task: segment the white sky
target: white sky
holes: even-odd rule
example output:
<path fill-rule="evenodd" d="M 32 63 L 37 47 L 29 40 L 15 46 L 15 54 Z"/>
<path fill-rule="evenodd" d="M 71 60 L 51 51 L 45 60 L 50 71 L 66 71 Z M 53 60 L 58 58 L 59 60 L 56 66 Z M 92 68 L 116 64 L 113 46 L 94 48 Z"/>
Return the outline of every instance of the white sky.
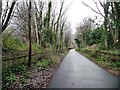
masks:
<path fill-rule="evenodd" d="M 69 3 L 73 2 L 69 9 L 68 14 L 67 12 L 68 21 L 70 21 L 73 31 L 74 34 L 75 30 L 75 29 L 78 24 L 86 17 L 91 17 L 98 16 L 100 19 L 102 16 L 97 14 L 91 10 L 91 9 L 87 7 L 83 4 L 82 5 L 82 1 L 86 3 L 86 4 L 90 6 L 94 9 L 97 10 L 96 7 L 96 6 L 93 1 L 94 0 L 67 0 L 67 3 Z M 98 5 L 100 9 L 100 10 L 103 14 L 103 9 L 102 8 L 99 4 L 98 2 Z M 97 2 L 100 0 L 95 0 Z"/>

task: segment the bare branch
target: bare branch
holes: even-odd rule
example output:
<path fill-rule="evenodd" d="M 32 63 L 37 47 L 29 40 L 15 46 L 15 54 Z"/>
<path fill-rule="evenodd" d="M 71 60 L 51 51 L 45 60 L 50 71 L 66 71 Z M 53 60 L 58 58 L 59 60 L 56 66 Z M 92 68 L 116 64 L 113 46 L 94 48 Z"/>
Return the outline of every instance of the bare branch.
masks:
<path fill-rule="evenodd" d="M 6 20 L 4 24 L 3 26 L 2 24 L 2 32 L 5 30 L 8 25 L 8 23 L 10 19 L 13 9 L 17 0 L 13 0 L 13 1 L 10 8 L 9 12 L 6 18 Z"/>
<path fill-rule="evenodd" d="M 93 1 L 95 4 L 97 8 L 97 9 L 102 16 L 104 16 L 101 12 L 99 8 L 98 7 L 97 2 L 96 2 L 93 0 Z M 99 0 L 99 2 L 100 2 L 100 1 Z"/>
<path fill-rule="evenodd" d="M 6 5 L 5 12 L 2 17 L 2 26 L 4 22 L 8 11 L 8 1 L 6 2 L 7 4 Z"/>
<path fill-rule="evenodd" d="M 90 8 L 90 9 L 96 13 L 102 15 L 105 19 L 105 16 L 100 12 L 98 12 L 85 3 L 83 1 L 82 3 L 86 6 Z"/>

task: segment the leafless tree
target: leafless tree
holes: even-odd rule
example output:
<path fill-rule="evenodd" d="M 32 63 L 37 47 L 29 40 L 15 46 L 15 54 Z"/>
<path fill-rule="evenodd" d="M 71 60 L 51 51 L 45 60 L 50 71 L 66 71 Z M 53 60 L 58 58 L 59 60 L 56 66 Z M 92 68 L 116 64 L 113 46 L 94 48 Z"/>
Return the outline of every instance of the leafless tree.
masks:
<path fill-rule="evenodd" d="M 76 28 L 77 32 L 76 30 L 76 37 L 82 40 L 80 40 L 82 44 L 83 42 L 84 44 L 84 34 L 85 32 L 90 30 L 93 29 L 94 29 L 95 23 L 94 19 L 90 17 L 87 17 L 83 19 L 83 20 Z"/>
<path fill-rule="evenodd" d="M 6 29 L 10 20 L 12 13 L 14 9 L 15 4 L 17 0 L 13 0 L 11 4 L 10 9 L 8 5 L 9 1 L 5 2 L 7 3 L 4 11 L 2 15 L 2 32 Z"/>

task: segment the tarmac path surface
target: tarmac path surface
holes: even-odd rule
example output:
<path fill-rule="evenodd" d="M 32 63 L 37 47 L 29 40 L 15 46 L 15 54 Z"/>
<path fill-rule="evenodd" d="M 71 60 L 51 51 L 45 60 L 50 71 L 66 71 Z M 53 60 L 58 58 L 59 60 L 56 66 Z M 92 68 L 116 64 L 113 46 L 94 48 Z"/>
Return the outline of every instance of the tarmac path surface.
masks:
<path fill-rule="evenodd" d="M 55 74 L 54 75 L 49 85 L 48 84 L 48 88 L 118 88 L 118 78 L 114 76 L 102 68 L 98 66 L 94 63 L 79 53 L 73 49 L 68 52 L 68 53 L 64 58 L 59 68 Z"/>

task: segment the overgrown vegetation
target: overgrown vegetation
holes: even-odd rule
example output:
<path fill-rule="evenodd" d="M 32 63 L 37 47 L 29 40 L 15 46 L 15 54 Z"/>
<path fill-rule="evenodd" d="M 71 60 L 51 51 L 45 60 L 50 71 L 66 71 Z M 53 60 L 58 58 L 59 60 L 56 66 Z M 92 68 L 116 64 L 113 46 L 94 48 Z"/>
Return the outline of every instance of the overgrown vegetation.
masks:
<path fill-rule="evenodd" d="M 117 55 L 120 54 L 120 53 L 116 53 L 116 51 L 110 52 L 102 51 L 98 50 L 86 49 L 78 49 L 79 53 L 80 52 L 88 58 L 89 58 L 94 62 L 100 66 L 104 68 L 110 72 L 118 77 L 120 77 L 120 74 L 118 73 L 120 70 L 120 63 L 119 59 L 120 57 Z"/>
<path fill-rule="evenodd" d="M 100 14 L 104 19 L 103 23 L 101 23 L 97 22 L 98 18 L 95 16 L 94 18 L 88 17 L 84 18 L 82 22 L 78 25 L 76 29 L 77 29 L 77 34 L 76 38 L 78 46 L 91 46 L 96 44 L 98 49 L 102 49 L 105 50 L 103 49 L 109 50 L 120 49 L 119 47 L 120 42 L 119 38 L 120 40 L 120 22 L 119 17 L 120 19 L 119 15 L 120 7 L 119 1 L 117 2 L 98 2 L 100 4 L 104 11 L 104 13 L 101 13 L 101 12 L 97 6 L 98 5 L 97 2 L 94 1 L 93 2 L 96 6 L 97 10 L 93 9 L 88 5 L 83 2 L 83 4 L 87 6 L 87 7 L 91 9 L 98 14 Z"/>
<path fill-rule="evenodd" d="M 28 48 L 27 43 L 24 43 L 17 38 L 18 37 L 13 36 L 10 36 L 3 38 L 3 44 L 4 48 L 3 49 L 3 65 L 2 80 L 3 78 L 2 83 L 3 89 L 11 87 L 11 85 L 15 83 L 15 82 L 19 82 L 19 84 L 23 85 L 24 88 L 24 84 L 25 86 L 27 82 L 26 80 L 30 78 L 32 74 L 31 73 L 29 70 L 28 66 L 27 68 L 27 62 L 28 64 L 27 60 L 28 56 L 26 57 L 17 58 L 13 60 L 4 61 L 4 60 L 17 57 L 22 56 L 28 55 L 27 50 Z M 56 52 L 53 47 L 49 48 L 51 47 L 43 48 L 45 47 L 39 47 L 36 43 L 32 43 L 32 54 L 39 54 L 35 56 L 32 56 L 32 62 L 31 60 L 32 67 L 30 68 L 35 68 L 35 67 L 41 70 L 45 70 L 52 66 L 56 67 L 60 62 L 60 57 L 61 59 L 60 53 L 64 53 L 63 51 L 61 52 Z M 65 51 L 66 53 L 66 50 Z"/>
<path fill-rule="evenodd" d="M 2 25 L 2 36 L 3 36 L 2 40 L 3 42 L 1 46 L 3 47 L 3 88 L 9 87 L 12 83 L 18 80 L 21 84 L 25 84 L 26 83 L 26 79 L 30 77 L 31 73 L 28 70 L 34 67 L 37 68 L 36 72 L 40 71 L 38 69 L 46 71 L 49 67 L 51 69 L 52 65 L 55 66 L 59 64 L 60 62 L 61 55 L 66 53 L 69 46 L 69 48 L 74 45 L 74 41 L 72 41 L 71 26 L 67 20 L 66 13 L 67 9 L 64 2 L 62 2 L 58 5 L 53 2 L 49 1 L 42 2 L 38 0 L 38 2 L 31 2 L 31 0 L 22 2 L 15 2 L 18 0 L 13 0 L 13 2 L 12 2 L 8 0 L 3 3 L 5 4 L 3 8 L 1 17 Z M 91 18 L 89 17 L 84 19 L 82 23 L 81 23 L 76 27 L 77 31 L 75 41 L 78 47 L 78 50 L 83 53 L 87 54 L 90 58 L 94 58 L 93 62 L 94 61 L 99 64 L 101 64 L 106 67 L 115 70 L 120 70 L 120 60 L 118 59 L 118 55 L 120 55 L 120 3 L 119 1 L 117 2 L 102 2 L 104 3 L 99 2 L 101 6 L 102 6 L 104 11 L 104 15 L 99 12 L 98 13 L 103 16 L 104 20 L 102 24 L 99 24 L 99 22 L 96 22 L 97 17 L 95 18 Z M 80 48 L 85 48 L 84 50 Z M 22 56 L 24 57 L 19 57 Z M 41 86 L 42 87 L 43 83 Z"/>
<path fill-rule="evenodd" d="M 38 61 L 36 64 L 37 67 L 42 67 L 40 68 L 44 69 L 48 68 L 48 66 L 50 63 L 48 60 L 42 59 L 42 61 Z"/>
<path fill-rule="evenodd" d="M 8 36 L 10 37 L 4 37 L 2 41 L 3 41 L 3 47 L 4 45 L 3 52 L 6 52 L 8 50 L 18 50 L 23 51 L 28 49 L 26 48 L 28 48 L 26 44 L 22 43 L 17 37 Z"/>
<path fill-rule="evenodd" d="M 120 2 L 97 2 L 93 0 L 93 2 L 96 6 L 96 9 L 93 8 L 89 5 L 83 2 L 83 4 L 92 10 L 96 13 L 100 15 L 104 18 L 103 23 L 98 22 L 98 17 L 95 16 L 94 18 L 88 17 L 84 18 L 82 22 L 76 27 L 77 32 L 76 33 L 76 38 L 75 40 L 78 47 L 78 51 L 86 55 L 96 63 L 100 65 L 100 66 L 108 69 L 108 71 L 112 69 L 112 70 L 116 72 L 117 76 L 118 75 L 118 71 L 120 71 L 120 56 L 119 58 L 120 52 L 120 19 L 119 15 L 120 9 Z M 101 11 L 98 7 L 98 4 L 100 4 L 104 11 L 104 13 L 101 13 Z"/>
<path fill-rule="evenodd" d="M 23 88 L 24 87 L 28 84 L 27 80 L 31 78 L 29 77 L 34 77 L 30 75 L 32 75 L 35 74 L 31 72 L 27 66 L 27 62 L 25 64 L 25 59 L 24 58 L 24 62 L 19 64 L 18 66 L 18 63 L 14 64 L 12 63 L 13 65 L 11 66 L 9 65 L 10 63 L 6 64 L 10 66 L 7 66 L 6 69 L 4 66 L 2 74 L 4 75 L 2 75 L 3 81 L 3 85 L 2 83 L 3 89 L 11 87 L 12 88 L 14 88 L 10 86 L 15 84 L 13 83 L 18 83 L 18 81 L 20 86 L 21 84 Z M 61 58 L 62 58 L 60 54 L 54 54 L 50 51 L 47 51 L 47 53 L 48 53 L 50 54 L 45 54 L 46 52 L 45 53 L 40 56 L 35 56 L 37 57 L 32 58 L 32 64 L 31 68 L 36 68 L 34 69 L 39 70 L 38 72 L 46 70 L 51 67 L 55 68 L 55 67 L 59 66 L 58 65 L 61 61 L 60 57 Z M 20 62 L 19 58 L 18 61 L 19 62 Z M 52 57 L 51 55 L 52 53 Z M 27 58 L 26 60 L 27 61 Z"/>
<path fill-rule="evenodd" d="M 2 35 L 3 59 L 3 80 L 3 88 L 7 88 L 11 86 L 14 83 L 18 81 L 21 85 L 26 83 L 26 79 L 28 78 L 30 79 L 29 75 L 30 75 L 29 69 L 31 69 L 38 68 L 36 70 L 40 71 L 43 70 L 43 72 L 49 68 L 52 69 L 56 68 L 60 62 L 61 55 L 66 53 L 68 47 L 68 43 L 70 43 L 70 26 L 66 20 L 67 20 L 66 16 L 65 15 L 67 9 L 65 8 L 64 3 L 65 2 L 60 3 L 60 7 L 58 8 L 53 7 L 55 6 L 54 2 L 48 1 L 42 2 L 38 0 L 38 2 L 26 2 L 28 1 L 22 2 L 15 2 L 18 0 L 14 0 L 14 2 L 8 1 L 4 1 L 5 6 L 2 11 Z M 8 25 L 8 22 L 10 22 L 10 25 Z M 13 13 L 16 12 L 15 14 Z M 12 24 L 11 23 L 12 20 Z"/>
<path fill-rule="evenodd" d="M 3 88 L 9 87 L 11 83 L 12 84 L 15 80 L 16 82 L 17 78 L 16 75 L 23 74 L 27 72 L 27 66 L 23 64 L 20 65 L 11 67 L 10 67 L 6 69 L 4 69 L 4 71 L 2 73 L 2 77 L 3 83 L 2 81 L 3 85 L 2 84 Z"/>

